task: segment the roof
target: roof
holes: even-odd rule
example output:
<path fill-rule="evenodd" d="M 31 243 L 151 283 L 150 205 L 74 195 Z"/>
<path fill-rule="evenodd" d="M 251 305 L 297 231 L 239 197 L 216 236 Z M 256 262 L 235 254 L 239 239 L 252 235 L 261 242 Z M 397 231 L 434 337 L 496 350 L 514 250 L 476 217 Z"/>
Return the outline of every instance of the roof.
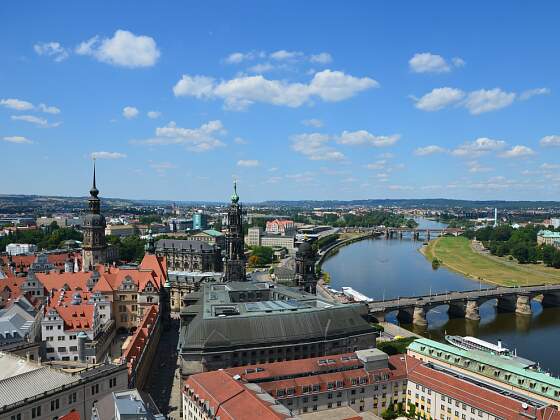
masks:
<path fill-rule="evenodd" d="M 560 239 L 560 232 L 553 231 L 547 230 L 542 230 L 538 232 L 538 236 L 541 236 L 545 238 L 558 239 Z"/>
<path fill-rule="evenodd" d="M 123 353 L 124 360 L 126 359 L 130 374 L 134 370 L 137 362 L 143 352 L 146 345 L 149 341 L 150 337 L 158 319 L 158 305 L 151 305 L 145 312 L 141 322 L 132 337 Z"/>
<path fill-rule="evenodd" d="M 209 235 L 213 237 L 223 237 L 224 235 L 223 233 L 214 229 L 206 229 L 208 230 L 204 230 L 200 233 L 203 233 Z"/>
<path fill-rule="evenodd" d="M 59 417 L 59 420 L 80 420 L 80 414 L 78 411 L 72 410 L 72 411 L 65 415 L 61 417 Z"/>
<path fill-rule="evenodd" d="M 167 262 L 166 257 L 160 257 L 153 254 L 146 253 L 143 258 L 141 262 L 139 267 L 144 270 L 152 270 L 155 274 L 158 279 L 160 284 L 163 285 L 167 278 Z"/>
<path fill-rule="evenodd" d="M 156 242 L 156 250 L 173 249 L 181 250 L 206 251 L 211 251 L 219 249 L 213 245 L 201 240 L 189 239 L 162 239 Z"/>

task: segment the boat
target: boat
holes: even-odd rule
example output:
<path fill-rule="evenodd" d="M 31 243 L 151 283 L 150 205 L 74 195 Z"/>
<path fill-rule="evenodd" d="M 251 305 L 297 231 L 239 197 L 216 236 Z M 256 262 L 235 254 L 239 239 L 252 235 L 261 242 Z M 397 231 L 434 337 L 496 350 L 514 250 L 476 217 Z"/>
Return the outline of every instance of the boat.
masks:
<path fill-rule="evenodd" d="M 446 335 L 445 340 L 451 344 L 464 350 L 470 351 L 471 350 L 476 350 L 494 354 L 502 356 L 513 356 L 512 352 L 508 348 L 504 347 L 501 340 L 498 340 L 497 345 L 471 336 L 467 336 L 463 337 L 460 336 Z"/>
<path fill-rule="evenodd" d="M 368 303 L 373 301 L 374 300 L 370 298 L 357 291 L 350 287 L 342 287 L 342 293 L 353 300 L 359 302 L 366 302 Z"/>

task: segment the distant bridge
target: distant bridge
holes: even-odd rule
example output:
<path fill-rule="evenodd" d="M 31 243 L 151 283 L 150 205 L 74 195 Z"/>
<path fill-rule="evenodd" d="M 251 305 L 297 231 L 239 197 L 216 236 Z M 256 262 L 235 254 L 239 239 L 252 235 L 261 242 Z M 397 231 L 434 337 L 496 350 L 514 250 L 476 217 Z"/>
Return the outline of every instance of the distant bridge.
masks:
<path fill-rule="evenodd" d="M 532 315 L 531 300 L 537 297 L 542 297 L 542 307 L 560 306 L 560 286 L 551 284 L 521 287 L 500 287 L 466 291 L 459 292 L 455 291 L 415 297 L 405 297 L 388 300 L 368 302 L 369 314 L 379 322 L 384 321 L 386 315 L 391 312 L 397 311 L 397 319 L 404 323 L 411 323 L 422 326 L 427 324 L 426 314 L 434 308 L 447 305 L 449 317 L 464 318 L 474 320 L 480 320 L 479 307 L 484 303 L 491 300 L 496 300 L 498 311 L 513 312 L 520 315 Z"/>
<path fill-rule="evenodd" d="M 463 233 L 465 231 L 460 228 L 419 228 L 397 227 L 388 227 L 379 226 L 375 227 L 347 227 L 342 229 L 343 232 L 348 232 L 369 233 L 373 236 L 383 236 L 387 239 L 397 238 L 402 239 L 404 234 L 412 234 L 412 238 L 415 240 L 419 240 L 421 236 L 425 239 L 429 241 L 432 235 L 442 236 L 445 235 L 450 235 L 457 236 Z"/>

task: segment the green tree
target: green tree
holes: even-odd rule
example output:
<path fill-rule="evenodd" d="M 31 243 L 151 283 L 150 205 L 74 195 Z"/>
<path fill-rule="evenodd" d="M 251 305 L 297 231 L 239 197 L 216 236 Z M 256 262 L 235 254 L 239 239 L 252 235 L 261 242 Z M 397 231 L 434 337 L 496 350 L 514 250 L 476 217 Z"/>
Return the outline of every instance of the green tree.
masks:
<path fill-rule="evenodd" d="M 139 262 L 143 258 L 145 250 L 144 251 L 145 241 L 137 236 L 128 236 L 123 238 L 120 242 L 119 249 L 119 255 L 121 260 L 128 262 Z"/>

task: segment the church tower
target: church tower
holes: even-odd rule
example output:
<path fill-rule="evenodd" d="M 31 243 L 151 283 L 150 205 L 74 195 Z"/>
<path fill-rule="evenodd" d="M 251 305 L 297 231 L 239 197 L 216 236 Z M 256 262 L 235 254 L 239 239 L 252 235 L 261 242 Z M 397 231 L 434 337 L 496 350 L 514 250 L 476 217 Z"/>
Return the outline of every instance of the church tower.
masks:
<path fill-rule="evenodd" d="M 295 286 L 306 292 L 316 294 L 317 277 L 315 271 L 316 254 L 309 242 L 304 241 L 299 247 L 296 253 L 295 260 L 295 266 L 296 270 L 295 279 Z"/>
<path fill-rule="evenodd" d="M 241 281 L 246 281 L 246 276 L 244 246 L 242 219 L 242 208 L 239 202 L 239 196 L 237 195 L 236 184 L 234 181 L 234 192 L 231 198 L 231 204 L 227 211 L 226 242 L 226 252 L 224 268 L 224 279 L 226 282 Z"/>
<path fill-rule="evenodd" d="M 95 160 L 94 159 L 93 178 L 93 183 L 88 201 L 89 209 L 89 213 L 85 216 L 82 228 L 84 236 L 82 250 L 82 270 L 87 271 L 91 270 L 98 264 L 105 264 L 107 257 L 107 247 L 105 239 L 105 230 L 106 224 L 104 216 L 100 214 L 100 206 L 99 191 L 96 186 Z"/>

